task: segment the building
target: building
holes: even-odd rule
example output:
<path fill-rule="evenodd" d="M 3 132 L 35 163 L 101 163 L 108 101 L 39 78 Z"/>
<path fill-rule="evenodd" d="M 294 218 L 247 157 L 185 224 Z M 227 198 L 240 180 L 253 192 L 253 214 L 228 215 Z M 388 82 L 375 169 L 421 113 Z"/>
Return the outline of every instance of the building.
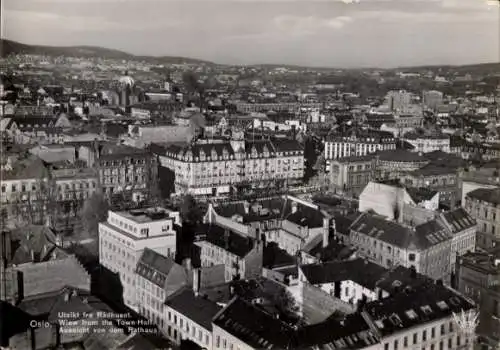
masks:
<path fill-rule="evenodd" d="M 179 194 L 184 193 L 205 196 L 217 196 L 230 194 L 249 186 L 265 188 L 272 185 L 283 186 L 287 184 L 299 183 L 302 179 L 304 170 L 304 159 L 303 148 L 296 140 L 243 140 L 243 135 L 239 135 L 238 139 L 226 140 L 199 140 L 189 145 L 182 146 L 172 145 L 165 147 L 160 147 L 156 152 L 159 156 L 161 166 L 169 169 L 175 173 L 175 192 Z"/>
<path fill-rule="evenodd" d="M 424 91 L 423 94 L 423 105 L 427 108 L 433 111 L 436 111 L 438 107 L 439 106 L 443 104 L 443 93 L 439 91 L 434 90 L 430 90 L 428 91 Z"/>
<path fill-rule="evenodd" d="M 458 171 L 445 165 L 437 166 L 439 165 L 430 164 L 418 169 L 407 173 L 402 176 L 401 180 L 404 185 L 409 187 L 426 188 L 439 192 L 439 196 L 440 202 L 453 209 L 459 202 Z"/>
<path fill-rule="evenodd" d="M 251 103 L 237 102 L 236 105 L 236 110 L 241 113 L 264 112 L 274 111 L 275 112 L 283 112 L 281 111 L 289 112 L 298 113 L 302 108 L 321 109 L 321 103 L 310 103 L 288 102 L 264 103 Z"/>
<path fill-rule="evenodd" d="M 240 279 L 249 279 L 257 277 L 262 274 L 263 257 L 263 242 L 260 241 L 260 237 L 253 238 L 214 224 L 210 224 L 203 230 L 204 238 L 194 243 L 201 248 L 200 257 L 202 267 L 208 267 L 220 265 L 224 265 L 225 269 L 225 281 L 230 281 L 235 278 Z"/>
<path fill-rule="evenodd" d="M 347 192 L 353 192 L 358 195 L 366 185 L 373 179 L 375 172 L 375 166 L 376 162 L 374 156 L 368 155 L 367 156 L 353 157 L 348 157 L 334 160 L 330 160 L 329 169 L 326 170 L 329 171 L 329 183 L 336 191 Z"/>
<path fill-rule="evenodd" d="M 406 113 L 409 112 L 412 99 L 412 94 L 403 90 L 398 91 L 391 91 L 387 93 L 386 100 L 386 104 L 392 112 Z"/>
<path fill-rule="evenodd" d="M 395 266 L 400 265 L 409 268 L 414 268 L 417 272 L 435 279 L 439 279 L 445 282 L 449 282 L 451 277 L 450 256 L 453 235 L 444 226 L 436 220 L 431 220 L 426 223 L 411 227 L 387 220 L 379 216 L 367 213 L 363 213 L 350 227 L 350 243 L 358 249 L 358 254 L 372 262 L 389 269 Z"/>
<path fill-rule="evenodd" d="M 420 135 L 409 133 L 403 136 L 403 140 L 414 146 L 414 152 L 424 153 L 428 153 L 436 151 L 441 151 L 446 153 L 450 153 L 450 137 L 444 134 L 440 135 Z"/>
<path fill-rule="evenodd" d="M 346 134 L 332 135 L 327 138 L 324 143 L 325 147 L 325 158 L 328 166 L 330 160 L 354 156 L 363 156 L 380 151 L 396 149 L 396 141 L 393 135 L 388 132 L 373 130 L 367 131 L 358 131 L 348 135 Z"/>
<path fill-rule="evenodd" d="M 387 180 L 392 179 L 398 179 L 402 177 L 404 173 L 414 171 L 421 168 L 430 162 L 421 154 L 398 149 L 398 150 L 385 151 L 377 153 L 376 169 L 375 178 Z"/>
<path fill-rule="evenodd" d="M 165 332 L 168 338 L 178 345 L 183 341 L 190 340 L 202 348 L 209 350 L 214 349 L 213 333 L 213 328 L 212 319 L 221 311 L 222 307 L 216 303 L 199 294 L 197 290 L 186 286 L 167 298 L 164 304 L 164 314 L 166 321 L 166 325 Z"/>
<path fill-rule="evenodd" d="M 94 165 L 98 170 L 99 174 L 99 183 L 104 193 L 110 197 L 114 194 L 129 194 L 133 202 L 140 202 L 149 196 L 152 185 L 156 180 L 157 167 L 156 158 L 148 151 L 121 145 L 106 144 L 97 146 L 97 159 Z"/>
<path fill-rule="evenodd" d="M 500 188 L 478 188 L 466 194 L 464 208 L 477 222 L 478 227 L 477 230 L 478 232 L 477 243 L 480 248 L 487 249 L 495 247 L 500 240 Z"/>
<path fill-rule="evenodd" d="M 378 300 L 377 283 L 387 270 L 380 266 L 362 259 L 355 259 L 342 262 L 330 262 L 322 264 L 311 264 L 299 266 L 298 278 L 300 283 L 307 283 L 319 288 L 325 292 L 344 302 L 356 305 L 362 301 L 365 303 L 371 301 Z"/>
<path fill-rule="evenodd" d="M 471 252 L 464 255 L 457 260 L 456 288 L 464 295 L 475 301 L 481 310 L 479 318 L 479 323 L 477 333 L 483 343 L 488 345 L 495 350 L 500 342 L 500 292 L 499 288 L 500 274 L 500 255 L 498 249 L 491 254 L 488 252 Z"/>
<path fill-rule="evenodd" d="M 136 297 L 139 314 L 156 324 L 161 329 L 167 329 L 167 321 L 165 318 L 164 301 L 171 295 L 190 283 L 188 273 L 184 267 L 175 263 L 173 257 L 167 257 L 149 248 L 145 248 L 137 263 L 136 272 Z"/>
<path fill-rule="evenodd" d="M 180 225 L 180 217 L 178 212 L 172 212 L 159 208 L 136 210 L 121 212 L 109 211 L 107 221 L 99 224 L 99 260 L 102 265 L 112 271 L 119 274 L 123 287 L 123 299 L 126 305 L 137 311 L 139 306 L 136 293 L 136 268 L 145 248 L 149 248 L 166 257 L 174 257 L 176 249 L 176 225 Z"/>
<path fill-rule="evenodd" d="M 278 246 L 289 254 L 294 255 L 307 246 L 314 243 L 328 246 L 330 228 L 333 224 L 330 216 L 314 204 L 292 196 L 286 196 L 261 199 L 253 202 L 245 201 L 238 201 L 226 204 L 210 205 L 205 218 L 206 222 L 213 223 L 228 228 L 254 239 L 259 239 L 259 235 L 263 235 L 266 242 L 276 242 Z"/>

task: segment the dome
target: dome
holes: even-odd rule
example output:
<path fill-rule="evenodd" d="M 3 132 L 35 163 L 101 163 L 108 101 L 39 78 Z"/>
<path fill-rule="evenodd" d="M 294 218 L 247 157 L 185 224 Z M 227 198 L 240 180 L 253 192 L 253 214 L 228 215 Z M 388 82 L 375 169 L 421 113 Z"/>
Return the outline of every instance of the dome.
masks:
<path fill-rule="evenodd" d="M 135 84 L 135 82 L 133 78 L 127 75 L 120 77 L 119 82 L 121 85 L 126 86 L 133 87 Z"/>

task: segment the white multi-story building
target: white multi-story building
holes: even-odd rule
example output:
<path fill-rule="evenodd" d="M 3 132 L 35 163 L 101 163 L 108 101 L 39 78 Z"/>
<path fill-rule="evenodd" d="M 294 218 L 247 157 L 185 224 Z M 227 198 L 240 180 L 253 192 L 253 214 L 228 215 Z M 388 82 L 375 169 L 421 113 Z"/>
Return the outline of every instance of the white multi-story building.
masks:
<path fill-rule="evenodd" d="M 402 113 L 407 113 L 410 109 L 412 98 L 412 94 L 403 90 L 398 91 L 391 91 L 387 93 L 386 99 L 386 103 L 391 111 L 394 111 Z"/>
<path fill-rule="evenodd" d="M 238 186 L 249 184 L 259 187 L 266 186 L 270 183 L 297 183 L 301 181 L 304 171 L 304 153 L 303 148 L 296 140 L 245 140 L 242 134 L 238 136 L 234 135 L 232 141 L 220 140 L 199 140 L 192 144 L 184 146 L 171 145 L 166 147 L 154 147 L 162 166 L 175 173 L 175 193 L 189 193 L 195 195 L 208 196 L 227 195 Z"/>
<path fill-rule="evenodd" d="M 174 257 L 176 249 L 176 225 L 181 225 L 179 212 L 171 212 L 161 208 L 148 209 L 117 212 L 109 211 L 107 221 L 99 224 L 99 260 L 102 265 L 114 272 L 119 274 L 123 289 L 123 299 L 126 305 L 138 311 L 138 302 L 136 296 L 136 276 L 135 272 L 137 264 L 145 248 L 149 248 L 167 257 Z"/>
<path fill-rule="evenodd" d="M 393 134 L 389 132 L 372 130 L 368 132 L 359 132 L 349 135 L 335 135 L 328 137 L 324 144 L 325 150 L 325 157 L 327 164 L 327 168 L 329 168 L 329 161 L 333 159 L 338 159 L 348 157 L 363 156 L 380 151 L 396 149 L 396 140 Z"/>

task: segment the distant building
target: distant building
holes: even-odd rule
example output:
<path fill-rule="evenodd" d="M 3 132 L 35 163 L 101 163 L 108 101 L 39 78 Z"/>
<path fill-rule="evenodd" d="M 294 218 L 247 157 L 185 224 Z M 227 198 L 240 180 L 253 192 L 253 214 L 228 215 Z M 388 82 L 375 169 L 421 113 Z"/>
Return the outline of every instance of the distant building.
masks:
<path fill-rule="evenodd" d="M 330 161 L 329 168 L 329 175 L 328 175 L 330 184 L 337 190 L 344 192 L 352 192 L 359 194 L 362 190 L 373 178 L 375 174 L 375 168 L 376 160 L 374 156 L 368 155 L 367 156 L 353 157 L 348 157 Z"/>
<path fill-rule="evenodd" d="M 409 111 L 412 99 L 412 94 L 403 90 L 398 91 L 391 91 L 387 94 L 386 99 L 386 103 L 390 110 L 394 112 L 405 113 Z"/>
<path fill-rule="evenodd" d="M 400 179 L 406 172 L 415 171 L 430 163 L 424 156 L 418 153 L 397 149 L 399 150 L 394 150 L 378 152 L 376 156 L 376 168 L 375 179 L 381 180 Z"/>
<path fill-rule="evenodd" d="M 478 188 L 466 194 L 464 206 L 465 210 L 478 222 L 478 238 L 477 240 L 478 246 L 484 249 L 489 249 L 497 246 L 500 241 L 500 188 Z"/>
<path fill-rule="evenodd" d="M 437 111 L 438 106 L 441 106 L 443 103 L 443 93 L 439 91 L 434 90 L 430 90 L 428 91 L 424 91 L 423 94 L 423 105 L 429 109 L 433 111 Z"/>
<path fill-rule="evenodd" d="M 133 210 L 126 212 L 117 212 L 109 211 L 107 222 L 99 223 L 99 260 L 102 265 L 114 272 L 119 274 L 123 289 L 123 299 L 126 305 L 139 312 L 139 299 L 137 301 L 136 268 L 145 249 L 149 248 L 166 257 L 174 257 L 176 250 L 176 231 L 175 226 L 180 224 L 179 212 L 170 212 L 160 208 L 155 209 Z"/>
<path fill-rule="evenodd" d="M 388 132 L 373 130 L 366 132 L 354 132 L 350 135 L 346 134 L 333 135 L 326 138 L 324 145 L 325 145 L 324 153 L 328 169 L 331 160 L 357 156 L 358 157 L 374 153 L 378 151 L 392 150 L 396 150 L 396 141 L 393 135 Z"/>
<path fill-rule="evenodd" d="M 442 151 L 450 154 L 450 137 L 447 135 L 426 135 L 406 134 L 403 138 L 404 140 L 414 146 L 414 152 L 428 153 L 436 151 Z"/>

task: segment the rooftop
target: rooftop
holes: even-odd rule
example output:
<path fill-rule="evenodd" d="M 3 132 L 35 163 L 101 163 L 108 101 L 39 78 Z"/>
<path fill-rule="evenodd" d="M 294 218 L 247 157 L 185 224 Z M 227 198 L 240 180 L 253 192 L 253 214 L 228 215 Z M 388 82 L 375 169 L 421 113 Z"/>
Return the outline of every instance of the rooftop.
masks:
<path fill-rule="evenodd" d="M 166 220 L 171 218 L 168 210 L 160 207 L 155 208 L 141 209 L 135 209 L 127 211 L 120 211 L 114 212 L 117 214 L 125 218 L 133 221 L 136 223 L 141 224 L 153 222 Z"/>
<path fill-rule="evenodd" d="M 195 295 L 191 287 L 185 287 L 167 298 L 165 305 L 179 312 L 189 319 L 206 329 L 212 331 L 212 320 L 222 308 L 212 301 L 211 301 L 204 297 Z"/>
<path fill-rule="evenodd" d="M 153 283 L 161 288 L 164 287 L 167 276 L 172 268 L 175 264 L 175 261 L 158 253 L 151 249 L 145 248 L 137 264 L 136 273 L 140 276 L 144 278 Z"/>
<path fill-rule="evenodd" d="M 252 238 L 243 236 L 233 231 L 214 224 L 203 224 L 196 229 L 197 233 L 205 234 L 205 241 L 209 243 L 217 246 L 241 258 L 246 256 L 254 247 L 254 242 Z"/>
<path fill-rule="evenodd" d="M 331 262 L 320 264 L 301 265 L 300 268 L 309 282 L 314 285 L 350 280 L 370 290 L 374 290 L 377 282 L 387 270 L 380 266 L 359 258 L 354 260 L 338 262 Z"/>
<path fill-rule="evenodd" d="M 496 188 L 490 189 L 480 188 L 467 193 L 467 197 L 478 200 L 490 203 L 493 205 L 500 205 L 500 188 Z"/>

